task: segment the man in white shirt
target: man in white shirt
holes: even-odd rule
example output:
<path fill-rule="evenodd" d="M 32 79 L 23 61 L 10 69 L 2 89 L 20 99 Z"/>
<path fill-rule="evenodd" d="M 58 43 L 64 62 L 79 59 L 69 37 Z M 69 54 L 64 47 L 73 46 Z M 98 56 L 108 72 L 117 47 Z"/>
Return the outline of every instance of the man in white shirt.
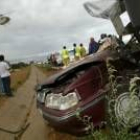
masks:
<path fill-rule="evenodd" d="M 11 87 L 10 89 L 10 84 L 11 82 L 9 69 L 10 69 L 9 65 L 4 61 L 4 55 L 0 55 L 0 74 L 1 80 L 3 87 L 4 93 L 9 96 L 12 96 Z"/>

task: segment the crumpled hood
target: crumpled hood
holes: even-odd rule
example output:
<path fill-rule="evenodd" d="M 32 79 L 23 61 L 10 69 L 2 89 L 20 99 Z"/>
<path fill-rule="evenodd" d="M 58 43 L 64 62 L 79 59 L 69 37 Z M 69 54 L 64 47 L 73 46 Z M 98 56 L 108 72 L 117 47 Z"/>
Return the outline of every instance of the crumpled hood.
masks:
<path fill-rule="evenodd" d="M 98 52 L 94 54 L 88 56 L 83 59 L 84 60 L 77 61 L 72 64 L 67 68 L 53 75 L 52 75 L 49 77 L 43 82 L 38 85 L 40 89 L 44 88 L 48 86 L 50 86 L 56 84 L 58 78 L 60 78 L 60 76 L 64 75 L 64 74 L 69 72 L 75 68 L 81 65 L 88 64 L 86 63 L 98 62 L 105 61 L 106 60 L 108 56 L 112 56 L 114 54 L 113 51 L 107 50 L 103 50 L 105 51 Z"/>

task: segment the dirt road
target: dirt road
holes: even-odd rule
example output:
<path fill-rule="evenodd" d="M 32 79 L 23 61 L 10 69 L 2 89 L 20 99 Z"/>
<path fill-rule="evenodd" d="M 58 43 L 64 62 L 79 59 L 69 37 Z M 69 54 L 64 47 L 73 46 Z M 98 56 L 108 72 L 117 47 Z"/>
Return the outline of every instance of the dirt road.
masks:
<path fill-rule="evenodd" d="M 32 66 L 31 73 L 28 80 L 17 90 L 17 92 L 14 97 L 8 99 L 8 101 L 1 107 L 0 112 L 0 140 L 75 140 L 75 138 L 68 135 L 55 132 L 54 130 L 45 124 L 43 119 L 36 108 L 35 95 L 35 93 L 34 88 L 37 83 L 38 82 L 43 81 L 46 76 L 40 71 L 35 67 L 33 67 Z"/>

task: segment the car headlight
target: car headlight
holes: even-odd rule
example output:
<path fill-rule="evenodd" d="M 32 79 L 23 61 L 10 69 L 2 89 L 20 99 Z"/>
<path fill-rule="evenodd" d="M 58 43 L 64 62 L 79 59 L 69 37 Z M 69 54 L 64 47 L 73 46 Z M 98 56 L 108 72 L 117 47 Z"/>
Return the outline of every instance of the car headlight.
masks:
<path fill-rule="evenodd" d="M 45 91 L 44 93 L 40 92 L 37 94 L 37 100 L 42 103 L 44 103 L 45 99 Z"/>
<path fill-rule="evenodd" d="M 62 95 L 62 93 L 58 94 L 54 94 L 52 93 L 47 95 L 45 101 L 45 106 L 49 108 L 61 110 L 65 110 L 70 108 L 78 104 L 78 97 L 75 92 L 71 92 L 73 93 L 70 93 L 65 96 Z"/>
<path fill-rule="evenodd" d="M 49 90 L 45 89 L 37 93 L 37 100 L 42 103 L 46 102 L 45 101 L 45 97 Z"/>

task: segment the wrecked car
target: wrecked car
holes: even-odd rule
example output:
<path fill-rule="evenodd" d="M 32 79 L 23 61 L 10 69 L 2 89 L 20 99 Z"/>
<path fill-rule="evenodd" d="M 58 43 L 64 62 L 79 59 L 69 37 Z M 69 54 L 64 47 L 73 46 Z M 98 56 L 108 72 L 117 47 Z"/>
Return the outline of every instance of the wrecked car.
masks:
<path fill-rule="evenodd" d="M 118 46 L 115 50 L 107 49 L 100 51 L 93 55 L 87 56 L 84 60 L 76 62 L 67 68 L 49 77 L 44 83 L 40 83 L 36 88 L 37 94 L 37 106 L 44 119 L 48 122 L 51 126 L 60 131 L 66 132 L 77 135 L 81 134 L 85 134 L 90 128 L 82 120 L 78 118 L 77 114 L 80 114 L 81 117 L 86 119 L 90 116 L 90 122 L 95 127 L 101 126 L 104 121 L 106 121 L 106 115 L 108 107 L 106 103 L 106 95 L 110 93 L 109 78 L 108 80 L 109 75 L 108 70 L 106 64 L 106 60 L 111 57 L 112 61 L 112 65 L 116 68 L 117 72 L 118 82 L 120 86 L 118 90 L 118 94 L 116 98 L 116 102 L 114 111 L 116 116 L 120 121 L 122 125 L 128 125 L 129 116 L 125 116 L 125 112 L 131 109 L 130 108 L 131 101 L 129 98 L 129 82 L 135 75 L 140 76 L 139 60 L 140 60 L 139 32 L 139 25 L 133 33 L 132 42 L 128 44 L 123 47 Z M 101 17 L 106 19 L 110 18 L 114 24 L 117 32 L 120 37 L 127 32 L 120 21 L 120 13 L 124 12 L 124 4 L 122 4 L 123 0 L 118 0 L 120 1 L 111 2 L 108 9 L 103 9 L 88 2 L 84 5 L 89 14 L 95 17 Z M 140 124 L 139 107 L 134 106 L 131 110 L 132 110 L 132 118 L 139 118 L 138 120 L 131 122 L 130 127 L 135 127 Z M 105 4 L 101 1 L 102 2 L 95 4 L 99 4 L 106 5 L 107 5 L 105 0 Z M 140 103 L 139 98 L 135 98 L 135 101 Z M 101 12 L 95 13 L 94 8 L 96 11 L 102 9 Z M 136 38 L 135 45 L 133 42 Z M 119 11 L 113 11 L 117 9 Z M 115 26 L 119 24 L 121 26 Z M 136 50 L 133 48 L 139 48 Z"/>
<path fill-rule="evenodd" d="M 105 86 L 107 82 L 107 72 L 105 64 L 103 62 L 108 55 L 109 51 L 105 51 L 107 52 L 97 54 L 94 56 L 89 56 L 83 61 L 76 63 L 56 74 L 51 76 L 52 77 L 47 78 L 46 82 L 43 83 L 38 85 L 37 90 L 37 107 L 39 108 L 42 115 L 44 119 L 48 121 L 50 125 L 59 130 L 66 131 L 66 132 L 74 134 L 83 133 L 88 129 L 76 116 L 77 111 L 79 111 L 81 115 L 88 115 L 93 117 L 93 121 L 95 125 L 99 125 L 100 122 L 104 120 L 105 114 L 104 98 L 105 94 L 104 93 L 108 90 Z M 92 113 L 95 112 L 97 113 Z"/>
<path fill-rule="evenodd" d="M 76 135 L 84 134 L 89 131 L 89 127 L 80 120 L 79 120 L 77 116 L 77 111 L 81 117 L 90 116 L 91 118 L 90 122 L 96 127 L 101 125 L 106 119 L 106 102 L 105 97 L 108 93 L 110 89 L 108 82 L 108 74 L 106 65 L 106 61 L 110 56 L 113 60 L 113 62 L 118 68 L 118 74 L 122 74 L 125 75 L 125 70 L 133 70 L 132 74 L 137 68 L 137 66 L 131 62 L 122 58 L 120 58 L 117 52 L 108 49 L 97 53 L 93 55 L 87 56 L 84 60 L 76 62 L 72 65 L 65 69 L 47 78 L 45 82 L 38 85 L 36 91 L 37 89 L 37 106 L 43 117 L 47 122 L 57 130 L 70 133 Z"/>

